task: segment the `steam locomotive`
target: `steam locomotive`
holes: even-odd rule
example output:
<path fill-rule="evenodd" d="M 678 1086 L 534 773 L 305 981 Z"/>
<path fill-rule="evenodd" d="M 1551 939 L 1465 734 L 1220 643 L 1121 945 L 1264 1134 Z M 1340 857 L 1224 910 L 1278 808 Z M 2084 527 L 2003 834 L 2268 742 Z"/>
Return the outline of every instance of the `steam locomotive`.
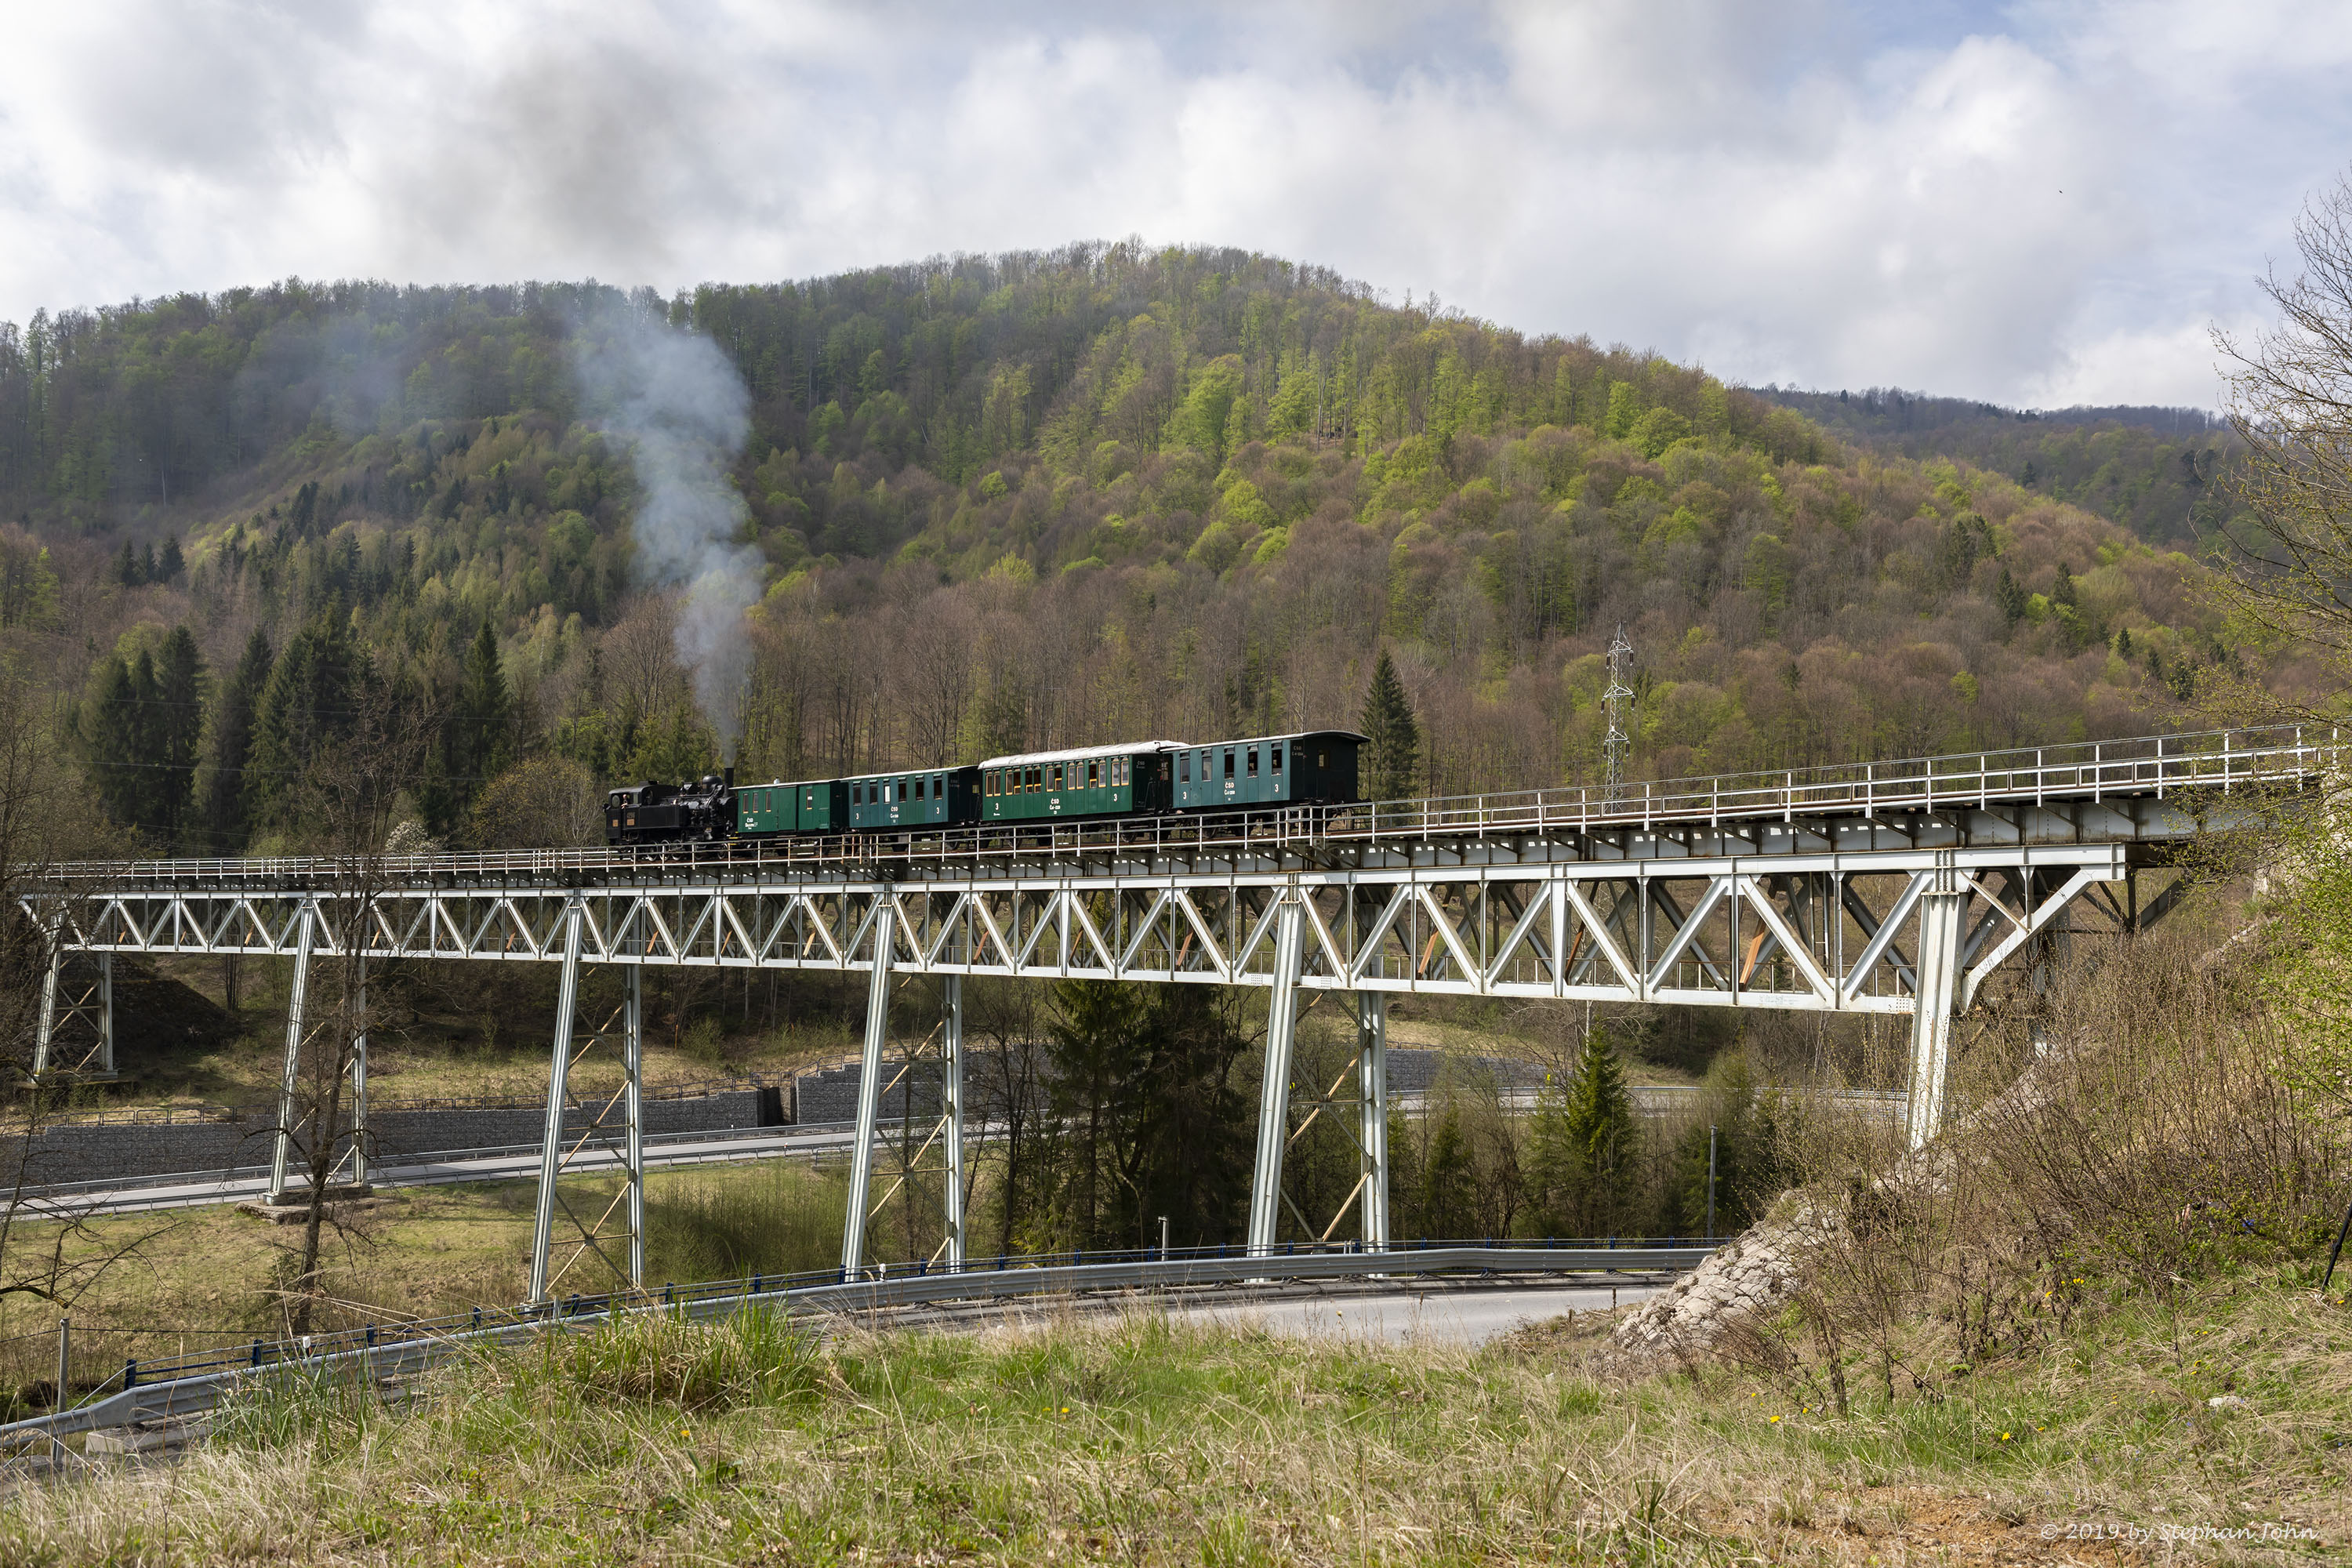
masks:
<path fill-rule="evenodd" d="M 1359 800 L 1359 752 L 1366 737 L 1344 731 L 1316 731 L 1205 744 L 1158 741 L 999 757 L 969 766 L 738 786 L 731 770 L 675 785 L 651 781 L 610 791 L 606 801 L 606 840 L 614 847 L 711 844 L 792 837 L 902 833 L 961 825 L 1104 819 L 1203 812 L 1270 810 L 1288 805 L 1350 803 Z"/>

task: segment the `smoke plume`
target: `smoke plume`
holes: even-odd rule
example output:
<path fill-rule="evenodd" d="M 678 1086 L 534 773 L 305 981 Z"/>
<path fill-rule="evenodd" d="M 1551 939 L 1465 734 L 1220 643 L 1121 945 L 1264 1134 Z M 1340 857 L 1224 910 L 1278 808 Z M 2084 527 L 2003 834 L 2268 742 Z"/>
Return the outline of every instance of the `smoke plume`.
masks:
<path fill-rule="evenodd" d="M 750 395 L 733 366 L 708 338 L 672 327 L 644 307 L 615 304 L 587 321 L 573 337 L 573 355 L 589 416 L 628 444 L 642 496 L 634 524 L 635 574 L 647 586 L 686 590 L 676 633 L 677 650 L 691 675 L 698 704 L 730 761 L 740 734 L 741 700 L 751 657 L 743 616 L 761 595 L 763 556 L 739 538 L 749 512 L 727 475 L 748 434 Z"/>

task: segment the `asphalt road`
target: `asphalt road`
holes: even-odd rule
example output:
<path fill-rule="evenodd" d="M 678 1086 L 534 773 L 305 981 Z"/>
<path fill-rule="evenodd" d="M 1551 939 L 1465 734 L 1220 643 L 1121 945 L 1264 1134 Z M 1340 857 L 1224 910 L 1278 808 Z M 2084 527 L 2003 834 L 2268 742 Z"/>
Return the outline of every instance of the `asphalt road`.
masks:
<path fill-rule="evenodd" d="M 268 1173 L 242 1170 L 122 1184 L 119 1186 L 86 1185 L 27 1194 L 24 1206 L 31 1212 L 68 1212 L 80 1215 L 121 1214 L 251 1201 L 268 1193 Z M 779 1129 L 647 1138 L 643 1152 L 646 1168 L 791 1157 L 804 1158 L 845 1154 L 853 1139 L 850 1130 L 832 1127 L 790 1127 Z M 370 1174 L 381 1188 L 536 1178 L 541 1163 L 537 1148 L 449 1152 L 403 1163 L 378 1163 Z M 566 1175 L 620 1169 L 618 1153 L 594 1149 L 582 1151 L 565 1164 Z"/>
<path fill-rule="evenodd" d="M 1601 1310 L 1645 1299 L 1664 1288 L 1650 1284 L 1609 1286 L 1565 1282 L 1484 1289 L 1418 1287 L 1349 1298 L 1245 1302 L 1231 1305 L 1172 1304 L 1170 1316 L 1233 1329 L 1255 1328 L 1287 1336 L 1336 1342 L 1435 1342 L 1476 1346 L 1528 1324 L 1579 1310 Z"/>
<path fill-rule="evenodd" d="M 1340 1342 L 1483 1344 L 1525 1325 L 1580 1310 L 1603 1310 L 1644 1300 L 1666 1288 L 1672 1279 L 1648 1275 L 1612 1284 L 1587 1277 L 1555 1281 L 1521 1276 L 1505 1281 L 1436 1276 L 1400 1281 L 1391 1289 L 1374 1282 L 1171 1290 L 1165 1294 L 1126 1293 L 954 1304 L 874 1316 L 872 1322 L 949 1331 L 1041 1328 L 1071 1319 L 1161 1310 L 1173 1319 L 1233 1330 L 1256 1329 L 1286 1336 Z"/>

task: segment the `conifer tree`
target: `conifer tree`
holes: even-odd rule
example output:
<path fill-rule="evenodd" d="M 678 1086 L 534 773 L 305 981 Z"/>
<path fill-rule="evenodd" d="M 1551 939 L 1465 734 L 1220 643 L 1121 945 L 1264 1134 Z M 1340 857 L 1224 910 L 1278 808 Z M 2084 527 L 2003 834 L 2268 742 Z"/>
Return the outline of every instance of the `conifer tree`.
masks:
<path fill-rule="evenodd" d="M 1539 1103 L 1532 1131 L 1529 1166 L 1538 1206 L 1551 1234 L 1595 1236 L 1612 1234 L 1628 1211 L 1622 1189 L 1633 1152 L 1635 1130 L 1631 1099 L 1609 1031 L 1598 1026 L 1586 1035 L 1570 1080 L 1563 1091 L 1548 1092 Z"/>
<path fill-rule="evenodd" d="M 1464 1134 L 1457 1106 L 1449 1099 L 1430 1138 L 1416 1207 L 1423 1237 L 1454 1240 L 1465 1237 L 1474 1224 L 1475 1174 L 1468 1143 Z"/>
<path fill-rule="evenodd" d="M 140 706 L 131 669 L 118 657 L 110 658 L 100 679 L 98 700 L 82 722 L 81 734 L 87 764 L 101 807 L 115 822 L 136 825 L 142 812 L 140 762 Z"/>
<path fill-rule="evenodd" d="M 1382 648 L 1362 710 L 1361 727 L 1369 742 L 1363 772 L 1363 790 L 1368 799 L 1396 800 L 1415 794 L 1420 761 L 1420 733 L 1412 710 L 1388 650 Z"/>
<path fill-rule="evenodd" d="M 176 579 L 184 569 L 184 560 L 177 537 L 174 533 L 168 536 L 158 559 L 158 573 L 160 580 L 168 582 Z"/>
<path fill-rule="evenodd" d="M 311 764 L 329 742 L 348 731 L 362 668 L 345 622 L 331 615 L 320 615 L 293 637 L 273 668 L 257 706 L 249 763 L 247 800 L 252 826 L 287 818 Z"/>
<path fill-rule="evenodd" d="M 496 633 L 486 616 L 464 661 L 450 735 L 450 776 L 463 803 L 511 761 L 512 702 L 503 671 Z"/>
<path fill-rule="evenodd" d="M 115 580 L 126 587 L 139 585 L 141 582 L 138 561 L 131 543 L 126 541 L 115 563 L 113 574 Z"/>
<path fill-rule="evenodd" d="M 168 846 L 180 847 L 188 831 L 203 714 L 202 700 L 203 666 L 194 640 L 184 625 L 175 627 L 165 641 L 156 676 L 157 689 L 153 715 L 154 800 L 158 832 Z"/>
<path fill-rule="evenodd" d="M 202 822 L 208 853 L 232 854 L 244 847 L 249 826 L 247 770 L 257 711 L 273 666 L 273 656 L 266 633 L 256 627 L 230 680 L 220 692 L 213 711 L 206 769 L 200 794 Z"/>

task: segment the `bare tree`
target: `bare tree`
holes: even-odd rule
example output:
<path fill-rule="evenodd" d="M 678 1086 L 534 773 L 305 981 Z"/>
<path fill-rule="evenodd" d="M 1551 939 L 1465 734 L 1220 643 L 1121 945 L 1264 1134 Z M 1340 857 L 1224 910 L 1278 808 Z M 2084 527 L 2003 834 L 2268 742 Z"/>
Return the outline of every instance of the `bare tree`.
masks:
<path fill-rule="evenodd" d="M 965 995 L 967 1041 L 982 1048 L 968 1051 L 969 1113 L 976 1110 L 980 1123 L 1001 1132 L 1002 1176 L 999 1185 L 999 1255 L 1015 1253 L 1023 1223 L 1046 1201 L 1045 1169 L 1050 1152 L 1045 1142 L 1045 1070 L 1047 1057 L 1038 1005 L 1040 988 L 1028 983 L 974 981 L 967 983 Z"/>
<path fill-rule="evenodd" d="M 2228 363 L 2229 419 L 2248 449 L 2237 490 L 2251 512 L 2252 527 L 2225 527 L 2221 541 L 2231 563 L 2222 590 L 2231 605 L 2285 648 L 2316 650 L 2331 668 L 2321 707 L 2340 697 L 2352 658 L 2352 175 L 2347 175 L 2308 204 L 2294 229 L 2304 271 L 2289 282 L 2273 274 L 2260 285 L 2280 310 L 2280 322 L 2246 343 L 2217 330 L 2214 342 Z M 2294 714 L 2314 713 L 2314 706 L 2241 683 L 2220 694 L 2231 707 Z"/>
<path fill-rule="evenodd" d="M 327 1229 L 351 1234 L 332 1205 L 345 1163 L 364 1161 L 368 1133 L 350 1121 L 355 1072 L 371 1026 L 367 963 L 381 902 L 394 885 L 384 849 L 394 822 L 401 781 L 420 773 L 429 738 L 437 728 L 411 691 L 380 679 L 363 683 L 355 700 L 352 725 L 341 738 L 320 750 L 301 781 L 299 819 L 307 823 L 325 868 L 319 903 L 320 935 L 331 955 L 320 969 L 321 1001 L 303 1038 L 294 1042 L 280 1122 L 308 1180 L 298 1254 L 287 1293 L 289 1332 L 306 1335 L 323 1291 L 322 1243 Z"/>
<path fill-rule="evenodd" d="M 662 711 L 684 695 L 685 682 L 676 649 L 677 608 L 673 595 L 651 593 L 635 596 L 603 639 L 603 667 L 621 712 L 637 718 Z"/>

